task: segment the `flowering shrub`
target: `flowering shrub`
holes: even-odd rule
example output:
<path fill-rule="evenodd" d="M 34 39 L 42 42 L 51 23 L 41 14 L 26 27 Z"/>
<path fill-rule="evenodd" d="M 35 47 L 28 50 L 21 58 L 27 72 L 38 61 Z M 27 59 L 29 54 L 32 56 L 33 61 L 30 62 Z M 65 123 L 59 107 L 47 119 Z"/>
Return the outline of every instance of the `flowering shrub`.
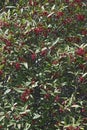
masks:
<path fill-rule="evenodd" d="M 2 4 L 0 12 L 0 129 L 5 130 L 87 130 L 87 67 L 87 46 L 86 42 L 87 30 L 86 18 L 87 12 L 87 4 L 85 0 L 36 0 L 38 1 L 30 0 L 26 0 L 26 3 L 24 0 L 14 1 L 12 2 L 6 1 L 5 6 Z"/>

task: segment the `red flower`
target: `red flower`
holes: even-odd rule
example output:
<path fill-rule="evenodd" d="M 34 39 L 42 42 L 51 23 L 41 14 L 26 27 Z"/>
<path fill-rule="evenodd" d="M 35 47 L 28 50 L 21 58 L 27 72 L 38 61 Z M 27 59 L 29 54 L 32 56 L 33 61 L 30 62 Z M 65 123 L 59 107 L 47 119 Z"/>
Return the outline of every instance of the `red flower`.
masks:
<path fill-rule="evenodd" d="M 47 53 L 47 49 L 45 49 L 41 51 L 41 56 L 45 56 Z"/>
<path fill-rule="evenodd" d="M 44 33 L 44 28 L 42 27 L 38 27 L 34 29 L 35 34 L 37 34 L 37 35 L 42 33 L 43 31 Z"/>
<path fill-rule="evenodd" d="M 59 111 L 61 113 L 65 112 L 64 111 L 60 106 Z"/>
<path fill-rule="evenodd" d="M 16 70 L 19 70 L 20 68 L 20 63 L 16 63 L 15 66 Z"/>
<path fill-rule="evenodd" d="M 34 60 L 36 59 L 36 54 L 34 52 L 31 56 L 31 59 Z"/>
<path fill-rule="evenodd" d="M 50 93 L 49 95 L 48 93 L 44 95 L 44 98 L 48 100 L 50 97 Z"/>
<path fill-rule="evenodd" d="M 84 77 L 80 76 L 78 80 L 79 84 L 80 83 L 84 82 Z"/>
<path fill-rule="evenodd" d="M 57 95 L 55 98 L 55 102 L 59 101 L 60 99 L 61 98 Z"/>
<path fill-rule="evenodd" d="M 76 17 L 78 21 L 84 21 L 85 19 L 85 15 L 81 14 L 78 14 Z"/>
<path fill-rule="evenodd" d="M 45 10 L 42 14 L 42 16 L 47 16 L 48 14 L 47 10 L 46 12 Z"/>
<path fill-rule="evenodd" d="M 59 18 L 63 16 L 63 12 L 57 12 L 56 14 L 57 18 Z"/>
<path fill-rule="evenodd" d="M 83 56 L 85 54 L 85 50 L 83 48 L 79 48 L 76 50 L 76 54 L 80 56 Z"/>
<path fill-rule="evenodd" d="M 83 34 L 81 35 L 87 35 L 87 30 L 83 29 L 81 33 Z"/>
<path fill-rule="evenodd" d="M 66 24 L 64 25 L 72 23 L 73 19 L 71 18 L 66 18 L 63 22 L 63 24 Z"/>
<path fill-rule="evenodd" d="M 21 100 L 24 102 L 26 102 L 29 98 L 31 92 L 30 89 L 26 89 L 22 94 L 21 96 Z"/>

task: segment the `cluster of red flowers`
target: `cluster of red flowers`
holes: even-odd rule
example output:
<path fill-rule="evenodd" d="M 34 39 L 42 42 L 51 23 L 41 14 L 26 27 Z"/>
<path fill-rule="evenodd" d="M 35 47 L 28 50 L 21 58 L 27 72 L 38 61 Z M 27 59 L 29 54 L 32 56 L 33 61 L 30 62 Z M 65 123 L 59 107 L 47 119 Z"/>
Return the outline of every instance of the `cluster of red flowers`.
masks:
<path fill-rule="evenodd" d="M 84 56 L 85 52 L 86 51 L 82 48 L 78 48 L 76 51 L 76 55 L 80 56 Z"/>
<path fill-rule="evenodd" d="M 24 102 L 28 101 L 28 100 L 30 96 L 31 90 L 30 89 L 26 89 L 22 94 L 21 96 L 21 100 Z"/>
<path fill-rule="evenodd" d="M 20 70 L 21 66 L 20 68 L 20 63 L 15 63 L 15 66 L 16 70 Z"/>

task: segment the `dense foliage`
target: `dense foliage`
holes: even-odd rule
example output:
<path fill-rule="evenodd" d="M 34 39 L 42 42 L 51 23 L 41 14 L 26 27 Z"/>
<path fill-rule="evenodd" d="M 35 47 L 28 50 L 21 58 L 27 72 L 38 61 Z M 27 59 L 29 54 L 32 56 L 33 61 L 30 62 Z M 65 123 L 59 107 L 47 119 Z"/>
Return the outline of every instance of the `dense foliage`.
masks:
<path fill-rule="evenodd" d="M 1 2 L 0 10 L 0 129 L 5 130 L 87 130 L 87 67 L 87 45 L 86 41 L 87 31 L 87 18 L 86 20 L 87 12 L 87 4 L 85 0 L 20 0 L 16 0 L 10 1 L 9 0 Z"/>

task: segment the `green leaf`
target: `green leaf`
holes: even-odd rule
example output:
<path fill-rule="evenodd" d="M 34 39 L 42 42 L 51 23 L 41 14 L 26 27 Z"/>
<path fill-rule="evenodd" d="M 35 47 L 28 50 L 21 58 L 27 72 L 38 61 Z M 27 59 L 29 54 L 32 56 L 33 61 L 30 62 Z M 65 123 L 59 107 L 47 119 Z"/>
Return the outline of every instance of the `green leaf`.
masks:
<path fill-rule="evenodd" d="M 7 89 L 4 93 L 5 95 L 9 93 L 11 90 L 12 89 Z"/>
<path fill-rule="evenodd" d="M 41 117 L 41 115 L 37 114 L 35 114 L 33 118 L 33 119 L 37 119 Z"/>
<path fill-rule="evenodd" d="M 24 63 L 23 64 L 26 69 L 28 69 L 28 63 L 26 62 Z"/>
<path fill-rule="evenodd" d="M 10 9 L 14 8 L 13 9 L 17 8 L 14 6 L 6 6 L 6 8 Z"/>
<path fill-rule="evenodd" d="M 1 118 L 0 116 L 0 121 L 2 121 L 5 117 L 6 116 L 2 116 Z"/>
<path fill-rule="evenodd" d="M 19 93 L 22 93 L 24 91 L 17 88 L 12 88 Z"/>

